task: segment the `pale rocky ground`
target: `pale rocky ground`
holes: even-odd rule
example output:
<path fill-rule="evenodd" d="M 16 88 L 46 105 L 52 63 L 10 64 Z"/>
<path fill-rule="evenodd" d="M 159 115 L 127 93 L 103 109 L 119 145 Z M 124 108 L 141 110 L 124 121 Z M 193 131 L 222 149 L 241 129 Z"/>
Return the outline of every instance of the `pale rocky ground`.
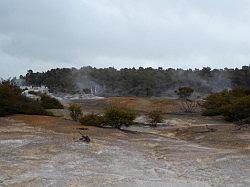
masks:
<path fill-rule="evenodd" d="M 154 129 L 147 127 L 132 127 L 128 129 L 135 132 L 124 132 L 119 130 L 90 127 L 84 133 L 90 136 L 92 143 L 76 142 L 79 137 L 78 130 L 79 124 L 61 118 L 51 117 L 17 115 L 10 117 L 0 118 L 0 186 L 88 186 L 92 187 L 105 186 L 155 186 L 163 186 L 180 187 L 185 186 L 196 187 L 219 186 L 250 186 L 250 158 L 249 145 L 237 148 L 233 147 L 226 149 L 214 146 L 205 146 L 195 142 L 182 140 L 174 136 L 172 131 L 167 131 L 174 126 L 181 127 L 190 124 L 202 124 L 217 125 L 223 123 L 220 121 L 183 116 L 182 117 L 168 116 L 167 127 L 161 126 Z M 249 134 L 245 133 L 238 135 L 249 141 Z"/>

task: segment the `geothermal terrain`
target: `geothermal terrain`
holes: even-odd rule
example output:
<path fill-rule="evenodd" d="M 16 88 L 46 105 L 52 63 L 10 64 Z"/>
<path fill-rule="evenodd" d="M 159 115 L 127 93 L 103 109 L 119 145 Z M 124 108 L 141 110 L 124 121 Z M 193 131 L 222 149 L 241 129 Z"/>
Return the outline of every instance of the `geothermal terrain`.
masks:
<path fill-rule="evenodd" d="M 138 124 L 122 130 L 102 128 L 81 125 L 70 120 L 68 110 L 52 110 L 57 117 L 18 115 L 0 118 L 0 186 L 106 186 L 168 186 L 177 187 L 188 186 L 192 187 L 223 186 L 250 186 L 250 129 L 238 130 L 231 124 L 218 117 L 205 117 L 198 114 L 179 114 L 179 101 L 160 98 L 113 97 L 95 100 L 85 100 L 65 101 L 65 107 L 71 102 L 81 103 L 84 113 L 101 113 L 107 106 L 112 105 L 127 107 L 137 110 L 141 115 L 136 119 Z M 153 128 L 142 123 L 146 122 L 145 113 L 153 109 L 161 109 L 164 113 L 165 122 Z M 92 139 L 90 143 L 79 141 L 80 136 L 79 131 Z M 211 127 L 214 131 L 207 131 Z"/>

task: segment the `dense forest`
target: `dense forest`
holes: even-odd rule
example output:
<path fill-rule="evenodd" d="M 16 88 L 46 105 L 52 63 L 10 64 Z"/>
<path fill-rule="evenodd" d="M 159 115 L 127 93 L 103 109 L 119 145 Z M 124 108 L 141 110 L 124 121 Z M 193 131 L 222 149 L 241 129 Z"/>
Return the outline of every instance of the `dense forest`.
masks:
<path fill-rule="evenodd" d="M 230 69 L 213 69 L 206 67 L 200 70 L 198 69 L 193 70 L 191 69 L 186 70 L 180 69 L 164 69 L 160 67 L 158 69 L 148 68 L 126 68 L 118 70 L 112 67 L 99 69 L 88 66 L 80 68 L 81 69 L 71 68 L 53 69 L 46 72 L 33 72 L 32 70 L 28 70 L 27 74 L 23 76 L 21 74 L 20 79 L 24 84 L 28 85 L 39 86 L 44 85 L 48 87 L 52 93 L 72 93 L 83 92 L 87 93 L 91 91 L 98 95 L 107 96 L 173 96 L 176 89 L 181 86 L 191 86 L 195 91 L 196 95 L 205 95 L 213 92 L 217 92 L 239 86 L 243 86 L 250 87 L 250 66 L 243 66 L 242 68 Z"/>

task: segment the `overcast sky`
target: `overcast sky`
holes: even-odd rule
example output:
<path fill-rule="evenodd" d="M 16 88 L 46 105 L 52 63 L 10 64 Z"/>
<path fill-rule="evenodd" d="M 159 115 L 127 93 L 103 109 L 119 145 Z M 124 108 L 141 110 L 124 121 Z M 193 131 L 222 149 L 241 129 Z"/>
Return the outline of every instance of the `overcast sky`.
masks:
<path fill-rule="evenodd" d="M 154 67 L 193 68 L 201 68 L 208 65 L 213 68 L 238 67 L 250 64 L 250 0 L 245 0 L 0 0 L 0 77 L 17 76 L 25 73 L 29 69 L 40 71 L 58 67 L 78 67 L 91 65 L 97 67 L 146 67 L 150 66 Z"/>

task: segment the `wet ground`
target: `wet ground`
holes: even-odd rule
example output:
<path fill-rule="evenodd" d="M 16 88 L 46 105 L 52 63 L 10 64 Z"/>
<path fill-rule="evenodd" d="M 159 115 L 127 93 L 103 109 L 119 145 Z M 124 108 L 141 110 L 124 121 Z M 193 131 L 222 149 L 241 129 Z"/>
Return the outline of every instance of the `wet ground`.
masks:
<path fill-rule="evenodd" d="M 90 127 L 82 132 L 92 138 L 89 144 L 77 141 L 80 136 L 78 132 L 79 124 L 61 118 L 51 117 L 18 115 L 10 117 L 0 118 L 0 186 L 121 186 L 170 186 L 174 187 L 189 186 L 233 186 L 250 186 L 250 170 L 249 135 L 248 131 L 243 131 L 236 134 L 238 144 L 224 148 L 216 143 L 209 147 L 209 141 L 205 138 L 217 135 L 195 133 L 203 129 L 206 123 L 218 129 L 221 125 L 222 121 L 208 118 L 181 116 L 168 116 L 167 126 L 161 126 L 154 128 L 138 126 L 127 129 L 132 131 L 123 131 L 112 129 L 107 129 Z M 203 139 L 207 141 L 207 144 L 200 143 Z M 184 128 L 186 131 L 181 129 L 186 125 L 190 128 Z M 225 131 L 218 130 L 217 133 L 221 133 Z M 173 129 L 175 125 L 179 130 Z M 225 125 L 227 128 L 230 124 Z"/>

